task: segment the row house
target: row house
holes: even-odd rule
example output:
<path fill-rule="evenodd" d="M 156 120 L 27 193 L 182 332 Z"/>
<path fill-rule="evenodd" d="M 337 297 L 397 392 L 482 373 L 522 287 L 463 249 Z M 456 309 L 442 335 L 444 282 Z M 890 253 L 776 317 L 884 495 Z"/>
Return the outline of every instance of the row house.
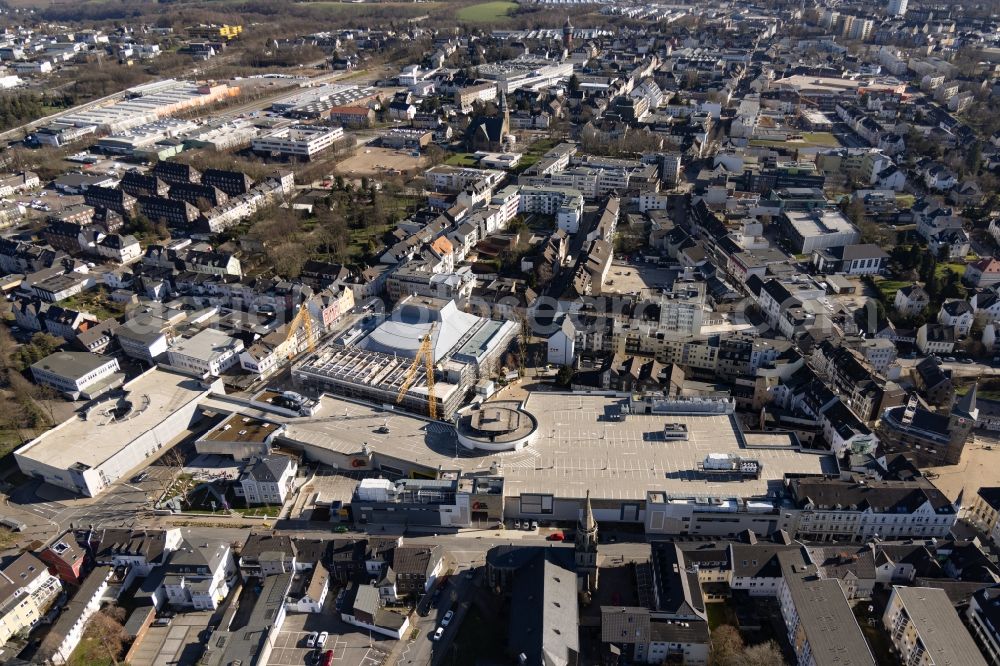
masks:
<path fill-rule="evenodd" d="M 843 478 L 815 477 L 788 478 L 785 482 L 786 489 L 795 506 L 796 532 L 800 538 L 820 542 L 868 542 L 875 538 L 888 540 L 944 538 L 949 534 L 957 519 L 957 506 L 927 480 L 920 477 L 912 481 L 878 480 L 847 474 Z"/>
<path fill-rule="evenodd" d="M 201 214 L 197 208 L 185 201 L 175 200 L 159 197 L 144 196 L 138 199 L 138 211 L 153 223 L 163 223 L 170 227 L 182 229 L 186 229 L 190 227 L 200 218 Z"/>
<path fill-rule="evenodd" d="M 106 208 L 126 217 L 132 217 L 138 206 L 138 199 L 122 190 L 117 188 L 92 186 L 87 188 L 84 194 L 84 201 L 87 205 L 97 208 Z"/>

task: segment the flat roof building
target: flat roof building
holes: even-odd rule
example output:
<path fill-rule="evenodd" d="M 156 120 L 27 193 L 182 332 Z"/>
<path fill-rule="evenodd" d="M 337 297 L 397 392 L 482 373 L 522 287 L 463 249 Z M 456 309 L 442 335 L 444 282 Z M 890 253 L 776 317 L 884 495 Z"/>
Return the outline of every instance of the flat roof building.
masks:
<path fill-rule="evenodd" d="M 119 370 L 119 364 L 117 358 L 100 356 L 89 352 L 56 352 L 31 365 L 32 375 L 38 384 L 48 386 L 75 400 L 79 398 L 91 399 L 122 383 L 124 376 Z"/>
<path fill-rule="evenodd" d="M 195 420 L 199 400 L 213 390 L 222 391 L 221 386 L 208 386 L 197 380 L 155 368 L 126 383 L 121 391 L 116 391 L 15 451 L 15 460 L 23 473 L 92 498 L 135 468 L 148 462 L 148 458 L 167 446 Z"/>
<path fill-rule="evenodd" d="M 322 152 L 331 148 L 344 134 L 342 127 L 327 127 L 303 125 L 295 125 L 283 128 L 252 140 L 251 147 L 254 152 L 291 157 L 309 159 Z"/>
<path fill-rule="evenodd" d="M 791 252 L 809 254 L 815 250 L 853 245 L 860 242 L 860 231 L 840 212 L 834 209 L 816 209 L 812 210 L 785 210 L 780 217 L 782 226 L 788 235 Z"/>
<path fill-rule="evenodd" d="M 717 408 L 716 401 L 680 400 L 647 413 L 632 413 L 619 420 L 628 397 L 532 392 L 520 408 L 536 420 L 538 436 L 528 445 L 499 457 L 459 445 L 454 428 L 447 423 L 435 423 L 391 409 L 383 409 L 324 395 L 316 412 L 331 416 L 303 421 L 261 411 L 246 414 L 283 423 L 286 429 L 277 438 L 285 447 L 302 451 L 307 458 L 344 469 L 377 470 L 403 477 L 437 478 L 442 470 L 459 470 L 463 474 L 488 472 L 496 462 L 503 468 L 505 517 L 558 521 L 577 520 L 586 489 L 590 488 L 595 516 L 601 521 L 641 523 L 645 518 L 647 493 L 656 491 L 685 496 L 763 498 L 780 487 L 785 474 L 834 474 L 838 469 L 831 455 L 802 452 L 779 437 L 771 447 L 758 441 L 750 449 L 731 411 Z M 707 475 L 698 468 L 712 452 L 753 458 L 763 466 L 758 477 Z M 664 423 L 680 423 L 686 427 L 687 439 L 664 442 Z M 233 405 L 211 399 L 208 404 L 213 411 L 233 412 Z"/>

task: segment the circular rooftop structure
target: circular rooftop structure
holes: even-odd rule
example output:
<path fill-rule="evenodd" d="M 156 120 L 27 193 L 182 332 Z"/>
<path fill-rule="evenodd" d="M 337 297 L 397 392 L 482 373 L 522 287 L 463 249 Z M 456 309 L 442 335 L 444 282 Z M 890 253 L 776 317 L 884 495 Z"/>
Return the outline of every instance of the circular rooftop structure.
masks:
<path fill-rule="evenodd" d="M 465 413 L 458 419 L 456 430 L 459 442 L 468 449 L 496 452 L 503 451 L 518 451 L 532 443 L 538 428 L 537 419 L 523 408 L 521 403 L 516 401 L 496 401 L 485 403 Z"/>

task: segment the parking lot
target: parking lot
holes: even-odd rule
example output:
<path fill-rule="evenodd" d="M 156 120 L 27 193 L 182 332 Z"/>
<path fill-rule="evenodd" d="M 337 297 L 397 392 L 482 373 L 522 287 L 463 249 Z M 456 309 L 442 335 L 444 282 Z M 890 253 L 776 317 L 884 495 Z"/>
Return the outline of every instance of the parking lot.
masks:
<path fill-rule="evenodd" d="M 332 650 L 334 663 L 340 666 L 382 666 L 394 642 L 376 634 L 371 635 L 341 621 L 333 613 L 332 600 L 327 612 L 315 614 L 288 614 L 281 630 L 275 640 L 275 646 L 268 660 L 269 666 L 299 666 L 316 663 L 316 658 L 327 650 Z M 308 637 L 312 631 L 319 632 L 325 631 L 330 634 L 326 644 L 322 649 L 306 647 Z"/>

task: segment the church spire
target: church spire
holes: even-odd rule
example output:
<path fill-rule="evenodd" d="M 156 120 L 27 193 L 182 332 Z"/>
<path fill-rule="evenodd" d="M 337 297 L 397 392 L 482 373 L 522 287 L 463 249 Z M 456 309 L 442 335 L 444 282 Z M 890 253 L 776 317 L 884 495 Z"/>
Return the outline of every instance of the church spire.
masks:
<path fill-rule="evenodd" d="M 953 413 L 960 413 L 975 419 L 978 413 L 976 403 L 978 382 L 973 384 L 972 388 L 956 402 L 953 408 Z"/>
<path fill-rule="evenodd" d="M 588 489 L 582 514 L 578 520 L 575 544 L 575 561 L 580 591 L 592 593 L 597 588 L 599 571 L 598 556 L 598 526 L 593 514 L 589 488 Z"/>
<path fill-rule="evenodd" d="M 587 532 L 595 531 L 597 526 L 594 518 L 590 496 L 590 492 L 588 488 L 586 495 L 584 512 L 582 517 L 582 521 L 579 528 Z"/>

